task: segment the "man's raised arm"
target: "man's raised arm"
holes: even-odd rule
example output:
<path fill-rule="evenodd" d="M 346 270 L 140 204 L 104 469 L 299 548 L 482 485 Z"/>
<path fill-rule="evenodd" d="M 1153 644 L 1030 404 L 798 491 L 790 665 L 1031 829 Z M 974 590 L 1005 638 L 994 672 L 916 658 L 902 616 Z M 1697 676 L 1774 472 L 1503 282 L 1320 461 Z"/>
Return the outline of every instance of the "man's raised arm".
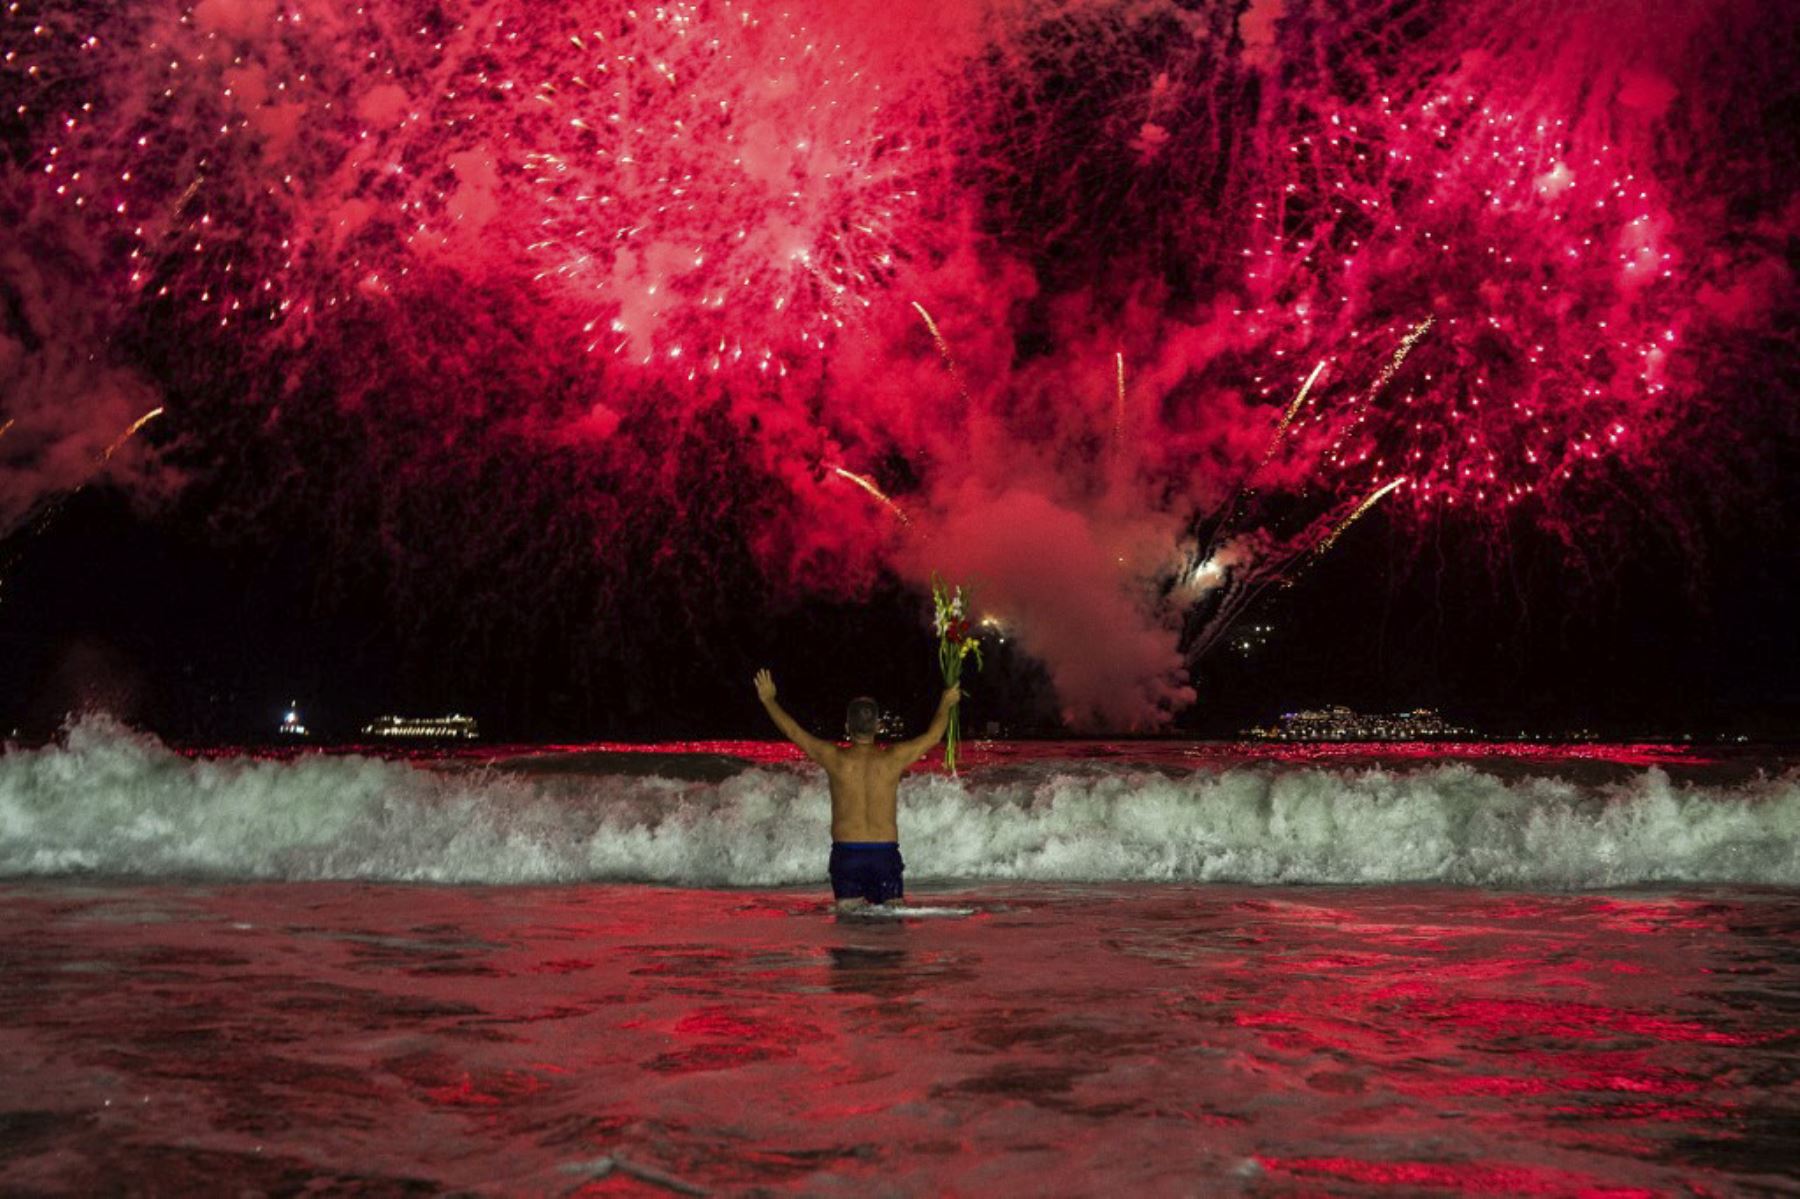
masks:
<path fill-rule="evenodd" d="M 895 753 L 907 764 L 915 762 L 943 737 L 948 725 L 949 712 L 961 701 L 960 687 L 953 686 L 943 691 L 935 714 L 929 726 L 921 736 L 895 744 Z"/>
<path fill-rule="evenodd" d="M 834 746 L 810 734 L 781 707 L 776 699 L 776 687 L 769 670 L 765 668 L 758 672 L 754 680 L 758 696 L 768 714 L 783 734 L 798 746 L 811 759 L 822 766 L 835 750 Z"/>

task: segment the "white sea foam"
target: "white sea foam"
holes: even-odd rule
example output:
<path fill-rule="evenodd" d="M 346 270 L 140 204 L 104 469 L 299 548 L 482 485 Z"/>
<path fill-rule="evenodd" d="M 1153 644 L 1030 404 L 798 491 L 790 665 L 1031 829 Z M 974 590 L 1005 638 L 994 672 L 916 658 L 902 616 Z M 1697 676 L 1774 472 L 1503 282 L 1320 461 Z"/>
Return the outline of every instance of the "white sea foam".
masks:
<path fill-rule="evenodd" d="M 1261 764 L 1180 774 L 1042 761 L 988 778 L 913 777 L 903 785 L 901 819 L 909 879 L 1366 883 L 1432 881 L 1482 886 L 1597 888 L 1651 881 L 1800 885 L 1800 771 L 1726 787 L 1676 783 L 1656 767 L 1598 788 L 1548 776 L 1502 779 L 1462 762 L 1398 771 Z M 816 770 L 751 768 L 717 783 L 603 773 L 555 774 L 430 770 L 375 758 L 308 755 L 286 762 L 237 757 L 194 761 L 102 717 L 75 724 L 59 745 L 0 756 L 0 876 L 88 873 L 150 877 L 407 880 L 464 883 L 630 880 L 687 885 L 776 885 L 820 882 L 829 835 L 826 791 Z"/>

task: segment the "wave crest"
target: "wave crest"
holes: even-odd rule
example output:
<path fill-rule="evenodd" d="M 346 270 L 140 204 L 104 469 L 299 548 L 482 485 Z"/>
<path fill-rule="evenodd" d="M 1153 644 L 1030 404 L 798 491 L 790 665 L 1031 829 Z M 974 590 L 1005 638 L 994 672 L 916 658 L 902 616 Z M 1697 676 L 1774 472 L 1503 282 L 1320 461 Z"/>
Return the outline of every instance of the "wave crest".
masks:
<path fill-rule="evenodd" d="M 901 820 L 910 879 L 1295 883 L 1439 882 L 1490 887 L 1595 888 L 1654 882 L 1800 885 L 1800 771 L 1729 786 L 1676 784 L 1658 767 L 1600 787 L 1549 776 L 1502 779 L 1463 762 L 1400 770 L 1304 767 L 1264 763 L 1178 774 L 1068 762 L 1043 762 L 958 780 L 916 775 L 902 785 Z M 0 756 L 0 876 L 72 874 L 271 880 L 349 879 L 459 883 L 637 881 L 684 885 L 770 886 L 821 882 L 829 837 L 827 792 L 817 772 L 780 767 L 749 769 L 718 782 L 601 773 L 528 775 L 497 769 L 426 769 L 375 757 L 308 755 L 284 762 L 245 756 L 192 760 L 103 716 L 74 723 L 60 744 Z"/>

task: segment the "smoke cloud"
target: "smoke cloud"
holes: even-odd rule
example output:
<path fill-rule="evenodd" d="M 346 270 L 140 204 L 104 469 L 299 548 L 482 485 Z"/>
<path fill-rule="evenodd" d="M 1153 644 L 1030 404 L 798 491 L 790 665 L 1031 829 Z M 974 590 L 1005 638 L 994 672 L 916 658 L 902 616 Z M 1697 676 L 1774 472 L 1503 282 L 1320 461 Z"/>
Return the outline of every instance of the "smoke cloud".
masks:
<path fill-rule="evenodd" d="M 1045 664 L 1063 705 L 1062 718 L 1073 727 L 1154 730 L 1194 700 L 1173 622 L 1156 601 L 1155 577 L 1166 569 L 1175 531 L 1167 518 L 1118 512 L 1079 511 L 1043 493 L 1015 486 L 996 493 L 972 482 L 941 498 L 943 515 L 928 525 L 907 558 L 912 576 L 926 580 L 933 568 L 972 586 L 978 615 L 992 617 L 1015 635 L 1021 647 Z"/>

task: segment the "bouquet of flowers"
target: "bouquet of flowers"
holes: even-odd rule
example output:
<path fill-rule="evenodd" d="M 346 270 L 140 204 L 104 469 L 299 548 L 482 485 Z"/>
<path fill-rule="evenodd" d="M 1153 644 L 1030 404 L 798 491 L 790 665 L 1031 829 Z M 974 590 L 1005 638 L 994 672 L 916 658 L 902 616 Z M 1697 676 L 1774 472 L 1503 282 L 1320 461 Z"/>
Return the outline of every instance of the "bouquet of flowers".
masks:
<path fill-rule="evenodd" d="M 973 635 L 963 586 L 949 586 L 934 572 L 932 579 L 934 607 L 934 628 L 939 640 L 938 657 L 946 689 L 960 684 L 963 659 L 972 654 L 979 669 L 982 663 L 979 639 Z M 960 706 L 950 709 L 946 734 L 944 763 L 950 774 L 956 775 L 957 746 L 960 740 Z"/>

